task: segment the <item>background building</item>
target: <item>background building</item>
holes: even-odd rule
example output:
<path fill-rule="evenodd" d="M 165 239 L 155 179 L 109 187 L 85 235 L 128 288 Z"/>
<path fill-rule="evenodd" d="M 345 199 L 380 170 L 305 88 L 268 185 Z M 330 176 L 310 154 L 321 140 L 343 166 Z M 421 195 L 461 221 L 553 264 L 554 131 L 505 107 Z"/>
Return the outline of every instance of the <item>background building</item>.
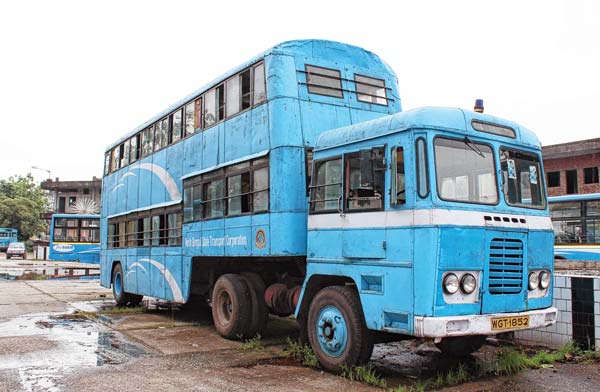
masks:
<path fill-rule="evenodd" d="M 49 179 L 41 182 L 41 188 L 49 192 L 50 209 L 47 213 L 45 218 L 49 219 L 53 213 L 77 213 L 98 214 L 100 210 L 102 180 L 94 176 L 91 181 L 60 181 L 58 177 L 54 180 Z"/>
<path fill-rule="evenodd" d="M 548 196 L 556 196 L 572 194 L 583 194 L 600 192 L 599 172 L 600 162 L 600 138 L 585 140 L 545 146 L 542 147 L 544 167 L 546 173 Z"/>

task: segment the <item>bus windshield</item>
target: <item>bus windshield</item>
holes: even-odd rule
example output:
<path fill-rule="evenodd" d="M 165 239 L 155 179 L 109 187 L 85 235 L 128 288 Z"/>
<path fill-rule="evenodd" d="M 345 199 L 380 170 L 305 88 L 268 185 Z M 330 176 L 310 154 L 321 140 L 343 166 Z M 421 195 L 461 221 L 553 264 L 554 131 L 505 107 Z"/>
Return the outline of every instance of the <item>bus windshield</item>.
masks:
<path fill-rule="evenodd" d="M 543 185 L 540 168 L 539 158 L 533 154 L 519 151 L 504 149 L 503 147 L 500 151 L 501 161 L 501 165 L 503 180 L 503 190 L 505 198 L 507 204 L 514 206 L 531 208 L 544 209 L 546 204 Z"/>
<path fill-rule="evenodd" d="M 474 142 L 467 138 L 458 140 L 438 137 L 434 141 L 437 184 L 437 193 L 442 200 L 482 204 L 497 204 L 498 200 L 497 184 L 494 163 L 494 155 L 490 146 Z"/>

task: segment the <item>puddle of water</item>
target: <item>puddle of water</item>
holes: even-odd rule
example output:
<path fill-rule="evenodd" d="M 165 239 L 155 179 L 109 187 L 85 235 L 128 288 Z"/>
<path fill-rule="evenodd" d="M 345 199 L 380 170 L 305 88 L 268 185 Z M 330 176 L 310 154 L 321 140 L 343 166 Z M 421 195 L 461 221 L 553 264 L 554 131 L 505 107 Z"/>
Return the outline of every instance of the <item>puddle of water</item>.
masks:
<path fill-rule="evenodd" d="M 94 322 L 75 314 L 35 314 L 14 318 L 0 324 L 0 339 L 10 342 L 11 337 L 23 344 L 28 338 L 35 340 L 45 339 L 53 344 L 42 351 L 34 350 L 12 354 L 6 354 L 0 353 L 0 369 L 17 370 L 19 375 L 22 387 L 27 391 L 58 391 L 65 374 L 81 368 L 101 366 L 108 364 L 121 364 L 145 354 L 142 348 L 126 341 L 122 335 Z"/>
<path fill-rule="evenodd" d="M 58 279 L 98 279 L 100 275 L 100 272 L 98 268 L 75 267 L 70 268 L 50 267 L 18 268 L 20 267 L 0 267 L 0 280 L 35 280 Z"/>

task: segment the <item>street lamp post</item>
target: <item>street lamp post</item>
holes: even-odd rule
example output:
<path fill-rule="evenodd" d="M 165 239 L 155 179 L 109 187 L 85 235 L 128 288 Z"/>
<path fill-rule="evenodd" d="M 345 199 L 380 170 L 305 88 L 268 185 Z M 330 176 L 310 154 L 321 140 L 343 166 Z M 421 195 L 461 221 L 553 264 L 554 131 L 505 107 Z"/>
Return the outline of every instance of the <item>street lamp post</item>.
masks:
<path fill-rule="evenodd" d="M 50 170 L 35 166 L 31 166 L 32 169 L 35 169 L 45 171 L 48 173 L 48 180 L 51 180 L 51 172 Z"/>

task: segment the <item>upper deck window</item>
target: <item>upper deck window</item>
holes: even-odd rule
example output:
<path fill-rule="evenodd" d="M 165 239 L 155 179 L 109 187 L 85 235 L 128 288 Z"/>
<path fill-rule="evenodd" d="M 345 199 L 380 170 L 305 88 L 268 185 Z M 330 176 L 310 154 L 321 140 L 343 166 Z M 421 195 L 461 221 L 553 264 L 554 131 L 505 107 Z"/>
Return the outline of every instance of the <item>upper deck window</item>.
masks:
<path fill-rule="evenodd" d="M 387 105 L 387 98 L 385 84 L 384 80 L 359 75 L 355 75 L 355 81 L 357 97 L 359 101 L 382 105 Z"/>
<path fill-rule="evenodd" d="M 544 209 L 546 205 L 545 195 L 540 167 L 540 162 L 538 156 L 529 153 L 502 148 L 500 153 L 501 159 L 500 159 L 503 178 L 503 190 L 506 203 L 513 206 Z"/>
<path fill-rule="evenodd" d="M 343 98 L 343 93 L 341 81 L 341 73 L 337 70 L 313 66 L 311 65 L 306 65 L 306 75 L 308 90 L 308 92 L 317 94 L 330 96 L 334 97 Z"/>
<path fill-rule="evenodd" d="M 509 127 L 496 124 L 493 124 L 474 120 L 471 122 L 473 129 L 478 131 L 493 134 L 512 138 L 516 138 L 515 130 Z"/>
<path fill-rule="evenodd" d="M 434 141 L 436 175 L 438 196 L 443 200 L 482 204 L 498 204 L 498 197 L 496 175 L 493 150 L 490 146 L 472 141 L 466 138 L 462 140 L 450 139 L 438 137 Z"/>

